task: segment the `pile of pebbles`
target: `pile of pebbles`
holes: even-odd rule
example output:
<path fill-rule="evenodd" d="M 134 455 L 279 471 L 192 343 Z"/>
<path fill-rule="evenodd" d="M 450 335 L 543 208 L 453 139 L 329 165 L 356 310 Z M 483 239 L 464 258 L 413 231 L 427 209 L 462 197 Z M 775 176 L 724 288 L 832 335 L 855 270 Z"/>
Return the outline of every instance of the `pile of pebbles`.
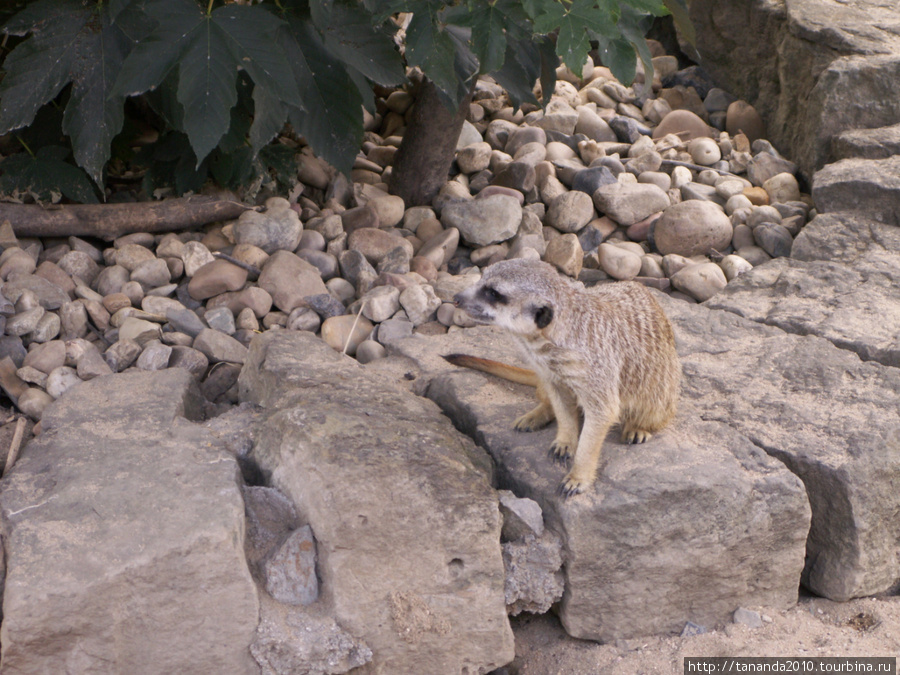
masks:
<path fill-rule="evenodd" d="M 795 167 L 764 140 L 763 122 L 751 106 L 714 87 L 697 67 L 683 69 L 654 43 L 654 79 L 650 87 L 623 87 L 607 68 L 588 62 L 582 78 L 563 68 L 547 109 L 513 110 L 505 92 L 487 77 L 478 83 L 450 177 L 431 206 L 409 208 L 386 188 L 412 98 L 402 90 L 381 93 L 377 115 L 366 117 L 366 139 L 349 181 L 303 147 L 297 156 L 300 187 L 289 200 L 270 196 L 264 208 L 198 232 L 126 235 L 107 245 L 82 239 L 16 239 L 14 223 L 0 226 L 0 386 L 23 413 L 38 421 L 47 404 L 84 380 L 128 369 L 186 368 L 196 376 L 208 400 L 226 405 L 237 400 L 237 377 L 253 336 L 262 330 L 312 330 L 333 347 L 366 362 L 385 356 L 385 343 L 416 333 L 433 334 L 468 327 L 469 319 L 452 305 L 453 295 L 477 282 L 482 268 L 504 258 L 542 259 L 585 284 L 632 279 L 692 302 L 705 301 L 741 273 L 773 257 L 789 255 L 793 238 L 812 215 L 810 196 L 800 193 Z"/>

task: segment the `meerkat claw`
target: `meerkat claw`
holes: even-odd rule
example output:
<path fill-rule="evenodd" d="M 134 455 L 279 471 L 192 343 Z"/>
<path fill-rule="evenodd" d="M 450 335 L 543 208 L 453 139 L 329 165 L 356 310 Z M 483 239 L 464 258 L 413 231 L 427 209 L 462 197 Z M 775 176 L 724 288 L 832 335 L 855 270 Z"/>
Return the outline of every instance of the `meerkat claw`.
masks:
<path fill-rule="evenodd" d="M 560 485 L 558 489 L 559 493 L 566 499 L 568 499 L 575 495 L 583 493 L 584 489 L 584 486 L 582 482 L 572 478 L 567 477 Z"/>
<path fill-rule="evenodd" d="M 562 443 L 554 441 L 550 449 L 549 454 L 552 460 L 556 463 L 566 465 L 572 456 L 572 452 L 570 450 L 570 445 L 567 443 Z"/>

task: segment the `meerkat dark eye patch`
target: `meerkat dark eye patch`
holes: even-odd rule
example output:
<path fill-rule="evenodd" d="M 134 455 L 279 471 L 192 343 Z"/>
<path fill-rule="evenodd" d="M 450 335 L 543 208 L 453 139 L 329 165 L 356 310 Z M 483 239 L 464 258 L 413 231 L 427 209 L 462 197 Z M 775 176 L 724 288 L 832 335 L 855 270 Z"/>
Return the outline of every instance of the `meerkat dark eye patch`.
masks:
<path fill-rule="evenodd" d="M 534 318 L 536 326 L 540 329 L 546 328 L 550 324 L 553 319 L 554 313 L 552 307 L 546 306 L 541 306 L 534 309 Z"/>
<path fill-rule="evenodd" d="M 481 294 L 482 296 L 488 303 L 505 305 L 508 301 L 507 297 L 499 292 L 494 287 L 488 286 L 482 287 Z"/>

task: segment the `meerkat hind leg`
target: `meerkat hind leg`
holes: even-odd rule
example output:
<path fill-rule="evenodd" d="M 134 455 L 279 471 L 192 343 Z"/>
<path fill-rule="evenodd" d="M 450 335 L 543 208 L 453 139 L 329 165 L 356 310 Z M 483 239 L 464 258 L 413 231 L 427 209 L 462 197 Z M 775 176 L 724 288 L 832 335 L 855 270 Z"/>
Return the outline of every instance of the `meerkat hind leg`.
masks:
<path fill-rule="evenodd" d="M 552 406 L 545 392 L 543 385 L 538 383 L 536 393 L 540 403 L 529 412 L 516 419 L 514 423 L 514 428 L 519 431 L 533 431 L 544 427 L 553 421 L 555 417 Z"/>

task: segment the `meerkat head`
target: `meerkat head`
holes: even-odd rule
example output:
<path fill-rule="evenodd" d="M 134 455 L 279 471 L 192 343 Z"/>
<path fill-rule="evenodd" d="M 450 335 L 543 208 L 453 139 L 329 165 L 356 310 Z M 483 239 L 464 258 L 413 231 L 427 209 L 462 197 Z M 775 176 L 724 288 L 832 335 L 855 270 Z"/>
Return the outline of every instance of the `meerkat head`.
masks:
<path fill-rule="evenodd" d="M 522 335 L 534 334 L 548 327 L 556 317 L 559 294 L 566 285 L 552 266 L 542 262 L 515 259 L 498 262 L 486 269 L 479 283 L 455 296 L 455 304 L 465 310 L 476 322 L 496 325 Z"/>

